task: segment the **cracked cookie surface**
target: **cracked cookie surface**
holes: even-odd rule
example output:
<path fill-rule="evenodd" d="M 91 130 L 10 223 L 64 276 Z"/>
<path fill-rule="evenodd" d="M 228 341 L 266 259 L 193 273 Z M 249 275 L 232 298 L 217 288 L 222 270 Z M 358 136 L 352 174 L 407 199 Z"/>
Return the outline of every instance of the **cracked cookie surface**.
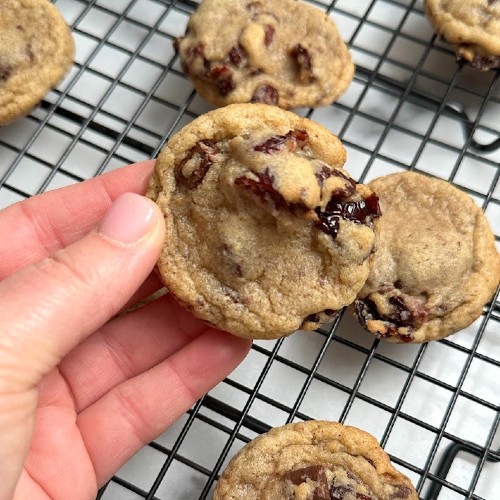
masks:
<path fill-rule="evenodd" d="M 416 491 L 409 479 L 393 467 L 387 455 L 373 436 L 359 429 L 334 422 L 313 420 L 275 428 L 251 441 L 233 458 L 221 476 L 213 496 L 213 500 L 376 500 L 419 500 Z"/>
<path fill-rule="evenodd" d="M 425 0 L 425 11 L 428 18 L 438 33 L 442 35 L 447 41 L 455 46 L 458 57 L 467 60 L 475 69 L 484 70 L 500 67 L 500 0 Z"/>
<path fill-rule="evenodd" d="M 314 6 L 292 0 L 269 0 L 263 1 L 241 0 L 204 0 L 190 19 L 184 36 L 175 40 L 184 72 L 190 78 L 199 94 L 212 104 L 222 106 L 232 103 L 258 102 L 275 105 L 285 108 L 322 106 L 331 103 L 341 95 L 352 81 L 354 70 L 349 51 L 339 34 L 335 25 L 329 16 Z"/>
<path fill-rule="evenodd" d="M 377 336 L 396 342 L 425 342 L 446 337 L 468 326 L 481 315 L 483 306 L 490 300 L 499 282 L 500 272 L 500 258 L 495 246 L 493 234 L 482 211 L 467 194 L 445 181 L 411 172 L 406 172 L 379 177 L 368 184 L 379 196 L 383 215 L 375 224 L 376 240 L 375 251 L 370 258 L 370 274 L 355 303 L 356 315 L 363 326 Z"/>
<path fill-rule="evenodd" d="M 74 42 L 69 27 L 55 6 L 47 0 L 3 0 L 0 4 L 0 125 L 8 124 L 15 119 L 28 113 L 43 97 L 47 92 L 59 82 L 72 65 L 74 53 Z"/>
<path fill-rule="evenodd" d="M 277 107 L 260 104 L 236 104 L 207 113 L 188 125 L 171 139 L 158 158 L 148 195 L 157 202 L 165 217 L 166 241 L 157 265 L 162 279 L 174 296 L 197 317 L 239 336 L 253 338 L 275 338 L 287 335 L 298 329 L 312 329 L 333 319 L 341 308 L 352 302 L 368 276 L 368 260 L 374 241 L 372 219 L 379 215 L 377 198 L 367 186 L 356 184 L 342 167 L 345 161 L 345 150 L 338 139 L 321 126 Z"/>

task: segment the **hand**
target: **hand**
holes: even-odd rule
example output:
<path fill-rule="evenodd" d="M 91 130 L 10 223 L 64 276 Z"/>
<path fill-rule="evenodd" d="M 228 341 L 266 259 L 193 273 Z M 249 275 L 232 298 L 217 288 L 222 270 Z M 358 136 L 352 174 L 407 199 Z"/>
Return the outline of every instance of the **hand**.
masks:
<path fill-rule="evenodd" d="M 209 328 L 180 308 L 168 295 L 142 308 L 110 320 L 122 308 L 147 296 L 162 285 L 151 272 L 158 257 L 164 236 L 164 227 L 161 213 L 154 203 L 134 193 L 144 193 L 154 162 L 145 162 L 121 169 L 80 184 L 38 196 L 7 208 L 0 215 L 0 499 L 61 500 L 94 499 L 98 488 L 134 453 L 161 433 L 198 399 L 238 365 L 249 349 L 249 342 Z"/>

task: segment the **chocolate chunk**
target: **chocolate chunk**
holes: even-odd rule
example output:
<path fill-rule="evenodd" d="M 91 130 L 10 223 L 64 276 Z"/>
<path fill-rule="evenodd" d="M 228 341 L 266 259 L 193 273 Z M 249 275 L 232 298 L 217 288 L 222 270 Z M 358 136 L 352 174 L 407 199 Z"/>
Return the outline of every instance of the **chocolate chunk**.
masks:
<path fill-rule="evenodd" d="M 194 147 L 190 149 L 188 153 L 182 161 L 175 167 L 175 176 L 177 181 L 190 189 L 196 189 L 201 184 L 213 162 L 213 156 L 219 152 L 213 141 L 199 141 Z M 186 163 L 194 158 L 198 163 L 197 167 L 187 178 L 183 175 L 182 170 Z"/>
<path fill-rule="evenodd" d="M 299 485 L 307 481 L 312 481 L 318 483 L 313 492 L 312 500 L 330 500 L 330 493 L 328 489 L 328 483 L 325 471 L 323 467 L 319 465 L 314 465 L 292 471 L 286 474 L 284 478 L 290 481 L 295 485 Z"/>
<path fill-rule="evenodd" d="M 295 485 L 299 485 L 307 481 L 308 479 L 312 481 L 320 481 L 324 479 L 326 482 L 326 476 L 324 468 L 320 465 L 314 465 L 294 470 L 284 475 L 285 479 L 289 480 Z"/>
<path fill-rule="evenodd" d="M 325 482 L 320 483 L 314 490 L 313 493 L 312 500 L 331 500 L 331 498 L 328 489 L 328 485 L 326 481 L 326 475 L 325 477 Z"/>
<path fill-rule="evenodd" d="M 311 83 L 315 79 L 312 68 L 312 59 L 308 51 L 305 47 L 298 43 L 291 51 L 291 55 L 295 60 L 298 67 L 298 77 L 301 83 Z"/>
<path fill-rule="evenodd" d="M 278 90 L 271 86 L 267 85 L 264 85 L 257 88 L 254 92 L 251 98 L 251 103 L 261 103 L 271 105 L 276 105 L 279 99 L 279 95 Z"/>
<path fill-rule="evenodd" d="M 268 154 L 272 154 L 285 148 L 293 152 L 298 148 L 303 148 L 307 145 L 309 138 L 306 130 L 291 130 L 285 135 L 277 135 L 271 137 L 262 143 L 253 147 L 254 151 L 261 152 Z"/>

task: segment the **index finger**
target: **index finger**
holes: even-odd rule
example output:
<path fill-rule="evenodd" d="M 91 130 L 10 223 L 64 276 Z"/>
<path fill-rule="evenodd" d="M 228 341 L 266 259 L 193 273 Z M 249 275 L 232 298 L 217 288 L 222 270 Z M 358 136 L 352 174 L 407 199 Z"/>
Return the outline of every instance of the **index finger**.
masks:
<path fill-rule="evenodd" d="M 48 192 L 20 202 L 0 211 L 0 234 L 4 240 L 2 244 L 2 257 L 0 261 L 0 280 L 21 268 L 47 257 L 57 250 L 77 241 L 91 230 L 96 227 L 114 200 L 125 192 L 144 194 L 153 171 L 154 159 L 124 167 L 75 185 Z"/>

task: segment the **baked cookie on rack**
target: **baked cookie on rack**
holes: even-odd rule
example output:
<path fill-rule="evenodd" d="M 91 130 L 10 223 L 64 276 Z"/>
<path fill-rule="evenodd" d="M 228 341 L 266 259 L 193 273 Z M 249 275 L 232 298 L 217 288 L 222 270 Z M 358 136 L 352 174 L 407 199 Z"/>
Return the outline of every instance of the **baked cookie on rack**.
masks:
<path fill-rule="evenodd" d="M 213 500 L 285 500 L 418 500 L 417 492 L 408 478 L 393 467 L 388 456 L 373 436 L 359 429 L 334 422 L 313 420 L 308 422 L 295 423 L 275 428 L 251 441 L 232 459 L 220 478 L 213 496 Z"/>
<path fill-rule="evenodd" d="M 213 105 L 222 106 L 232 103 L 244 103 L 255 102 L 275 105 L 285 108 L 322 106 L 335 101 L 346 89 L 352 80 L 354 69 L 348 48 L 341 38 L 334 23 L 329 16 L 317 8 L 294 0 L 267 0 L 263 1 L 245 0 L 204 0 L 189 20 L 185 36 L 176 39 L 175 43 L 185 75 L 190 78 L 199 94 Z"/>
<path fill-rule="evenodd" d="M 411 172 L 405 172 L 384 176 L 374 180 L 368 184 L 379 196 L 383 217 L 376 221 L 376 249 L 370 258 L 370 274 L 355 303 L 355 312 L 361 324 L 376 336 L 395 342 L 425 342 L 446 337 L 468 326 L 480 316 L 484 305 L 490 300 L 498 285 L 500 276 L 500 258 L 495 246 L 494 236 L 482 211 L 467 194 L 445 181 Z"/>
<path fill-rule="evenodd" d="M 353 301 L 368 276 L 368 259 L 374 243 L 373 218 L 379 215 L 377 198 L 368 187 L 356 183 L 342 167 L 345 161 L 345 151 L 340 141 L 322 126 L 277 107 L 260 104 L 236 104 L 212 111 L 196 119 L 172 137 L 157 159 L 148 197 L 156 201 L 165 216 L 166 238 L 157 266 L 162 280 L 175 297 L 196 316 L 234 335 L 251 338 L 275 338 L 287 335 L 298 329 L 313 329 L 332 320 L 340 309 Z"/>
<path fill-rule="evenodd" d="M 475 68 L 479 70 L 487 70 L 500 67 L 500 0 L 425 0 L 425 13 L 436 31 L 450 43 L 455 46 L 458 57 L 467 61 Z"/>
<path fill-rule="evenodd" d="M 5 125 L 17 118 L 26 114 L 40 101 L 47 92 L 59 82 L 72 65 L 75 50 L 74 43 L 70 30 L 62 16 L 54 5 L 49 0 L 1 0 L 0 5 L 0 125 Z"/>

